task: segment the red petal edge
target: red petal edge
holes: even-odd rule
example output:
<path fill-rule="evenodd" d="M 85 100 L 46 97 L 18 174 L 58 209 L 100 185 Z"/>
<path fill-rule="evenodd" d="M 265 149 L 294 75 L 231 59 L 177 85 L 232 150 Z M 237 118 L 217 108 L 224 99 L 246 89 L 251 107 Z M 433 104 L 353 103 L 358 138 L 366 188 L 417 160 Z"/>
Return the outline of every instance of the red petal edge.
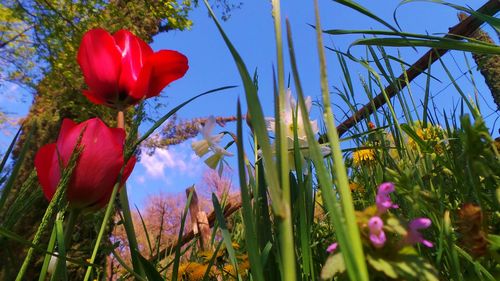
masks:
<path fill-rule="evenodd" d="M 167 50 L 162 50 L 148 57 L 146 62 L 140 74 L 133 92 L 132 91 L 131 96 L 137 99 L 148 98 L 158 96 L 165 87 L 172 82 L 184 76 L 189 67 L 187 57 L 177 51 Z"/>
<path fill-rule="evenodd" d="M 46 198 L 50 201 L 55 193 L 57 185 L 60 179 L 59 165 L 57 161 L 56 146 L 55 142 L 44 146 L 39 149 L 35 157 L 34 163 L 37 173 L 39 182 L 42 188 L 42 190 Z"/>

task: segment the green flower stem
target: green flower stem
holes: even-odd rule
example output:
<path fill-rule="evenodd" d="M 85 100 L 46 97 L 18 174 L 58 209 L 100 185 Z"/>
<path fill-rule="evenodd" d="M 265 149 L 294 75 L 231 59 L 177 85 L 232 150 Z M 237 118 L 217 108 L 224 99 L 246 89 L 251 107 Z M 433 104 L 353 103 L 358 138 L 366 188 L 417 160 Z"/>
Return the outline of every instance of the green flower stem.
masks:
<path fill-rule="evenodd" d="M 124 186 L 119 195 L 123 215 L 124 225 L 129 243 L 130 250 L 131 254 L 133 267 L 136 272 L 142 277 L 146 277 L 139 260 L 137 256 L 139 252 L 138 242 L 137 241 L 133 224 L 132 216 L 131 215 L 126 186 Z M 117 128 L 121 128 L 125 130 L 125 123 L 124 112 L 120 110 L 117 115 Z"/>
<path fill-rule="evenodd" d="M 96 241 L 96 243 L 93 250 L 92 255 L 89 261 L 90 264 L 93 264 L 97 255 L 100 244 L 103 237 L 110 217 L 113 209 L 115 198 L 117 194 L 119 185 L 119 181 L 114 187 L 107 207 L 105 213 Z M 84 279 L 84 281 L 90 280 L 89 279 L 91 274 L 92 268 L 90 265 L 87 269 Z"/>

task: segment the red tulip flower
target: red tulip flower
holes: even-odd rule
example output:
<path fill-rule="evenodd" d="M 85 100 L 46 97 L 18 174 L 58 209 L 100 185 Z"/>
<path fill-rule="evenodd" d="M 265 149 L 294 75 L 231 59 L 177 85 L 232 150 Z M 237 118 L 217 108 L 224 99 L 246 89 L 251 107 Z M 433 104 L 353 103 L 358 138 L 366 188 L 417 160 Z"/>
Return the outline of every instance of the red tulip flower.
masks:
<path fill-rule="evenodd" d="M 119 109 L 136 104 L 141 100 L 159 95 L 163 88 L 172 82 L 184 76 L 188 68 L 188 61 L 186 57 L 178 52 L 170 50 L 162 50 L 155 52 L 142 40 L 126 30 L 121 30 L 112 35 L 103 29 L 98 28 L 85 32 L 78 53 L 78 61 L 89 89 L 83 93 L 90 101 L 96 104 L 102 104 Z"/>
<path fill-rule="evenodd" d="M 123 185 L 132 171 L 136 161 L 134 156 L 124 165 L 124 153 L 125 131 L 119 128 L 108 128 L 98 117 L 79 124 L 75 123 L 69 119 L 64 120 L 56 143 L 45 145 L 37 152 L 35 159 L 35 166 L 40 184 L 47 199 L 51 200 L 55 193 L 58 184 L 61 178 L 61 172 L 68 164 L 73 150 L 83 129 L 85 129 L 80 143 L 82 150 L 70 181 L 67 187 L 67 199 L 71 206 L 78 208 L 85 208 L 96 209 L 104 207 L 109 201 L 113 188 L 118 179 L 121 169 L 125 165 L 122 176 L 121 184 Z"/>

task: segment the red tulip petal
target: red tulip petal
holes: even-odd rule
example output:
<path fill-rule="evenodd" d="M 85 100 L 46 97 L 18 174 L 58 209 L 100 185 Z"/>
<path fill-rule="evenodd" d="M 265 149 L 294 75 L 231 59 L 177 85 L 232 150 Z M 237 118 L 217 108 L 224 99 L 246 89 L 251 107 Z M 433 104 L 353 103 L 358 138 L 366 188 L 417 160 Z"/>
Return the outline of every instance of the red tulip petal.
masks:
<path fill-rule="evenodd" d="M 121 92 L 129 93 L 132 91 L 137 80 L 140 72 L 147 57 L 153 54 L 153 50 L 145 43 L 142 40 L 126 30 L 120 30 L 113 36 L 121 52 L 122 61 L 121 62 L 122 67 L 119 82 L 119 87 Z"/>
<path fill-rule="evenodd" d="M 74 127 L 78 126 L 78 124 L 68 118 L 63 119 L 63 120 L 59 134 L 59 137 L 64 136 L 66 136 Z"/>
<path fill-rule="evenodd" d="M 100 119 L 95 118 L 82 123 L 86 125 L 86 130 L 82 139 L 83 150 L 80 156 L 78 164 L 74 172 L 71 184 L 72 188 L 68 192 L 68 198 L 74 206 L 86 207 L 90 204 L 94 204 L 99 201 L 111 191 L 117 179 L 117 178 L 123 164 L 123 145 L 124 133 L 118 133 L 124 129 L 109 129 Z M 117 142 L 116 133 L 122 134 L 121 143 Z"/>
<path fill-rule="evenodd" d="M 85 127 L 88 121 L 78 124 L 69 119 L 64 119 L 62 124 L 58 138 L 56 143 L 59 154 L 64 166 L 67 165 L 71 157 L 73 151 L 79 138 L 82 131 Z M 83 138 L 81 143 L 83 145 Z"/>
<path fill-rule="evenodd" d="M 46 198 L 50 201 L 55 193 L 56 191 L 57 185 L 60 179 L 60 172 L 56 150 L 56 144 L 52 143 L 44 146 L 40 148 L 35 157 L 34 163 L 37 173 L 39 182 L 42 188 L 44 194 Z"/>
<path fill-rule="evenodd" d="M 104 100 L 110 99 L 118 94 L 118 85 L 121 69 L 121 55 L 113 37 L 105 30 L 98 28 L 88 31 L 83 37 L 78 53 L 78 62 L 81 68 L 86 82 L 89 87 L 95 94 L 102 95 Z"/>
<path fill-rule="evenodd" d="M 130 175 L 136 163 L 136 157 L 132 156 L 129 160 L 124 168 L 122 176 L 122 180 L 121 180 L 119 189 L 120 189 L 124 186 L 126 181 Z M 112 192 L 113 189 L 109 189 L 109 191 L 105 194 L 103 196 L 99 201 L 94 204 L 95 208 L 99 209 L 107 205 L 109 202 Z"/>
<path fill-rule="evenodd" d="M 95 104 L 111 104 L 111 102 L 110 101 L 106 101 L 102 95 L 99 95 L 99 94 L 92 91 L 87 90 L 83 90 L 83 94 L 86 96 L 89 101 Z"/>
<path fill-rule="evenodd" d="M 124 185 L 128 178 L 132 172 L 134 168 L 137 161 L 137 158 L 134 156 L 132 156 L 127 163 L 124 168 L 123 174 L 122 176 L 121 185 Z"/>
<path fill-rule="evenodd" d="M 167 86 L 171 82 L 180 78 L 185 74 L 188 69 L 188 60 L 185 56 L 178 52 L 169 50 L 162 50 L 156 53 L 155 53 L 148 57 L 140 74 L 133 92 L 132 91 L 131 96 L 137 99 L 148 98 L 159 95 L 162 89 Z"/>

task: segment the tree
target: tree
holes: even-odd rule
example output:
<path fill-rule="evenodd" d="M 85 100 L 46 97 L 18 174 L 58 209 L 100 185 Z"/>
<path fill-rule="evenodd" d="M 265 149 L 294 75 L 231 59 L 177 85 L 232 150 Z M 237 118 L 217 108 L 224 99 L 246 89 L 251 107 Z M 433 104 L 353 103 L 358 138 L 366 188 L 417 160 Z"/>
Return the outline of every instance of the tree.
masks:
<path fill-rule="evenodd" d="M 19 154 L 20 149 L 26 141 L 27 133 L 35 126 L 29 152 L 26 156 L 16 184 L 9 195 L 6 207 L 0 211 L 0 221 L 6 221 L 9 207 L 15 200 L 21 185 L 28 177 L 33 168 L 33 158 L 39 147 L 56 139 L 61 122 L 65 118 L 70 118 L 78 122 L 97 116 L 113 126 L 114 115 L 109 109 L 91 104 L 80 92 L 85 88 L 82 75 L 76 61 L 76 54 L 81 38 L 86 31 L 95 27 L 102 27 L 112 32 L 125 28 L 147 41 L 151 41 L 152 37 L 159 32 L 176 29 L 181 30 L 188 28 L 191 24 L 187 17 L 189 11 L 192 7 L 190 1 L 185 1 L 179 4 L 174 0 L 142 1 L 126 1 L 116 0 L 108 1 L 92 0 L 88 1 L 52 0 L 22 1 L 5 1 L 2 7 L 8 9 L 10 18 L 18 19 L 17 23 L 21 26 L 29 26 L 33 28 L 21 35 L 30 39 L 36 52 L 32 62 L 38 66 L 36 73 L 43 77 L 34 85 L 35 96 L 33 104 L 28 115 L 23 122 L 23 134 L 17 144 L 15 156 Z M 12 280 L 15 275 L 24 256 L 25 247 L 11 241 L 0 240 L 0 253 L 3 257 L 0 268 L 0 280 Z M 14 228 L 15 233 L 22 233 L 25 239 L 30 240 L 40 221 L 47 204 L 45 199 L 40 198 L 30 205 L 30 212 L 19 221 Z M 85 254 L 92 242 L 96 231 L 93 226 L 93 221 L 97 221 L 101 215 L 86 216 L 87 223 L 81 223 L 79 230 L 80 236 L 74 242 Z M 38 270 L 33 266 L 31 274 L 27 276 L 28 280 L 34 279 Z M 129 118 L 135 113 L 131 109 L 128 113 Z M 82 279 L 75 277 L 82 273 L 74 272 L 73 278 Z M 4 46 L 11 46 L 17 39 Z M 19 57 L 18 63 L 27 58 Z M 36 183 L 31 189 L 39 189 Z"/>

